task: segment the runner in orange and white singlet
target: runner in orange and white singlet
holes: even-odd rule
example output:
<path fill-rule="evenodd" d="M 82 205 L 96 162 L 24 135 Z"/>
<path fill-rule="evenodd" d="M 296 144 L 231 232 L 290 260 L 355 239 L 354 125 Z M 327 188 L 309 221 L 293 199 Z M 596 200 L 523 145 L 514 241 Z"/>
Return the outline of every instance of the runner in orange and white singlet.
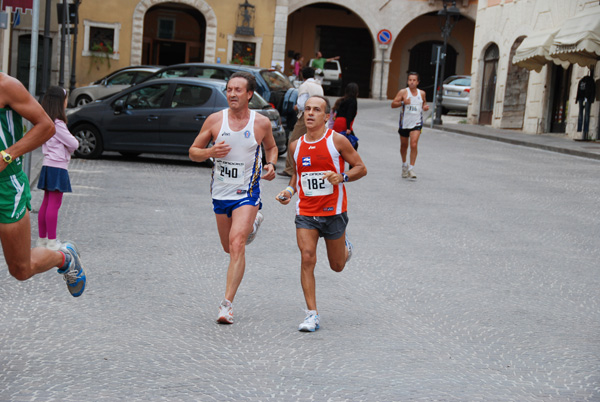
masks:
<path fill-rule="evenodd" d="M 320 325 L 320 317 L 317 309 L 314 270 L 317 262 L 316 257 L 317 246 L 320 236 L 325 239 L 329 264 L 332 270 L 341 272 L 352 255 L 353 248 L 346 235 L 346 228 L 348 221 L 345 183 L 359 179 L 367 174 L 367 170 L 361 158 L 346 137 L 325 127 L 330 111 L 329 101 L 321 96 L 312 96 L 306 101 L 304 115 L 307 133 L 291 144 L 289 150 L 294 156 L 295 171 L 290 180 L 289 186 L 278 194 L 277 199 L 286 206 L 296 192 L 299 197 L 296 206 L 296 232 L 298 245 L 301 252 L 301 282 L 307 307 L 306 317 L 299 327 L 300 331 L 314 332 Z M 352 168 L 346 172 L 345 166 L 347 162 Z"/>
<path fill-rule="evenodd" d="M 333 130 L 327 130 L 321 138 L 313 142 L 308 141 L 305 135 L 299 139 L 294 153 L 294 160 L 296 164 L 296 186 L 299 196 L 296 209 L 297 215 L 312 216 L 329 216 L 336 215 L 346 212 L 347 206 L 346 190 L 342 182 L 334 186 L 324 178 L 326 173 L 331 171 L 344 175 L 345 161 L 335 147 Z"/>

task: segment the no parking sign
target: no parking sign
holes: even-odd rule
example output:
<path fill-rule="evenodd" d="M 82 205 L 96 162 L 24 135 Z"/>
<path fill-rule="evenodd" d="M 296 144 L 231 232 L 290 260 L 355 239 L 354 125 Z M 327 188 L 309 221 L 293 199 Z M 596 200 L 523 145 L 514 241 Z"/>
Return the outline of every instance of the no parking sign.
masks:
<path fill-rule="evenodd" d="M 377 36 L 378 42 L 383 45 L 389 45 L 392 39 L 392 35 L 390 31 L 386 29 L 381 29 L 383 30 L 380 30 Z"/>

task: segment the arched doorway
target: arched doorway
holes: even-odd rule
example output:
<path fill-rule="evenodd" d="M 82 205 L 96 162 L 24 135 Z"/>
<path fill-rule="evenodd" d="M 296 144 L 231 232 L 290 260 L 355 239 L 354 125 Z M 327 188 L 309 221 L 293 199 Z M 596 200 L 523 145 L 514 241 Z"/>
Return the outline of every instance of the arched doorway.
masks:
<path fill-rule="evenodd" d="M 508 65 L 508 70 L 505 95 L 503 105 L 503 109 L 501 125 L 502 128 L 521 129 L 523 128 L 525 110 L 526 106 L 529 71 L 525 68 L 519 67 L 512 63 L 516 50 L 526 37 L 518 37 L 511 49 Z"/>
<path fill-rule="evenodd" d="M 408 51 L 410 52 L 409 67 L 409 72 L 418 72 L 420 76 L 420 81 L 419 88 L 426 92 L 426 99 L 431 102 L 434 96 L 434 92 L 436 65 L 432 64 L 433 50 L 435 45 L 443 45 L 442 41 L 426 41 L 418 44 Z M 447 45 L 445 71 L 445 75 L 444 79 L 455 74 L 456 68 L 456 64 L 457 52 L 451 45 Z M 441 86 L 440 82 L 437 86 Z"/>
<path fill-rule="evenodd" d="M 291 13 L 288 18 L 286 42 L 287 55 L 286 66 L 286 73 L 290 70 L 290 61 L 295 53 L 300 53 L 304 60 L 304 65 L 308 64 L 310 59 L 315 57 L 315 52 L 320 50 L 325 58 L 338 56 L 342 72 L 342 88 L 352 81 L 359 85 L 359 97 L 368 97 L 371 91 L 372 62 L 374 57 L 373 39 L 367 26 L 359 16 L 347 8 L 338 5 L 327 3 L 316 3 L 299 9 Z"/>
<path fill-rule="evenodd" d="M 31 46 L 31 34 L 26 34 L 19 36 L 18 41 L 17 72 L 17 79 L 27 88 L 29 88 L 30 60 Z M 44 39 L 42 35 L 38 35 L 37 65 L 36 74 L 36 95 L 41 94 L 42 90 L 43 54 L 43 47 Z M 47 70 L 48 76 L 50 76 L 51 70 L 51 62 L 47 66 Z M 52 48 L 52 39 L 50 38 L 50 43 L 49 47 Z"/>
<path fill-rule="evenodd" d="M 163 65 L 169 65 L 188 62 L 204 62 L 204 45 L 206 37 L 206 20 L 200 11 L 192 7 L 182 4 L 167 2 L 149 8 L 144 17 L 144 24 L 142 58 L 142 64 Z"/>
<path fill-rule="evenodd" d="M 495 98 L 495 91 L 497 79 L 497 68 L 499 57 L 499 47 L 495 44 L 491 44 L 485 52 L 482 85 L 481 99 L 479 120 L 479 124 L 486 125 L 490 125 L 492 121 Z"/>

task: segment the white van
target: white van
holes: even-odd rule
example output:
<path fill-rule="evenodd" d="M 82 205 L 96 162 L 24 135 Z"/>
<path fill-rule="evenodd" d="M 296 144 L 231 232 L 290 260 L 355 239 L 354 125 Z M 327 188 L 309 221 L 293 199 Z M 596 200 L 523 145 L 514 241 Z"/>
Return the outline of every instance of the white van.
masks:
<path fill-rule="evenodd" d="M 329 92 L 333 95 L 341 96 L 343 94 L 342 81 L 342 71 L 341 66 L 338 60 L 325 61 L 323 70 L 317 69 L 315 72 L 315 79 L 319 80 L 325 92 Z M 311 59 L 308 65 L 311 66 L 314 59 Z"/>

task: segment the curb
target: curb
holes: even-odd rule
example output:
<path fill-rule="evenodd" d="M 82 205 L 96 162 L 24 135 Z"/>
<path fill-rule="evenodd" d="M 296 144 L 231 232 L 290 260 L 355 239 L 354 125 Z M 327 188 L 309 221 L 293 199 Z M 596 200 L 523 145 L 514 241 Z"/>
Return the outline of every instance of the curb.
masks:
<path fill-rule="evenodd" d="M 485 139 L 517 145 L 549 151 L 559 153 L 582 157 L 591 159 L 600 160 L 600 153 L 588 152 L 584 150 L 577 149 L 573 149 L 528 141 L 524 139 L 519 139 L 508 137 L 504 137 L 497 135 L 480 133 L 469 130 L 461 130 L 460 127 L 455 127 L 438 125 L 434 125 L 434 129 L 442 131 L 451 132 Z M 531 135 L 529 134 L 521 134 L 524 135 Z"/>

